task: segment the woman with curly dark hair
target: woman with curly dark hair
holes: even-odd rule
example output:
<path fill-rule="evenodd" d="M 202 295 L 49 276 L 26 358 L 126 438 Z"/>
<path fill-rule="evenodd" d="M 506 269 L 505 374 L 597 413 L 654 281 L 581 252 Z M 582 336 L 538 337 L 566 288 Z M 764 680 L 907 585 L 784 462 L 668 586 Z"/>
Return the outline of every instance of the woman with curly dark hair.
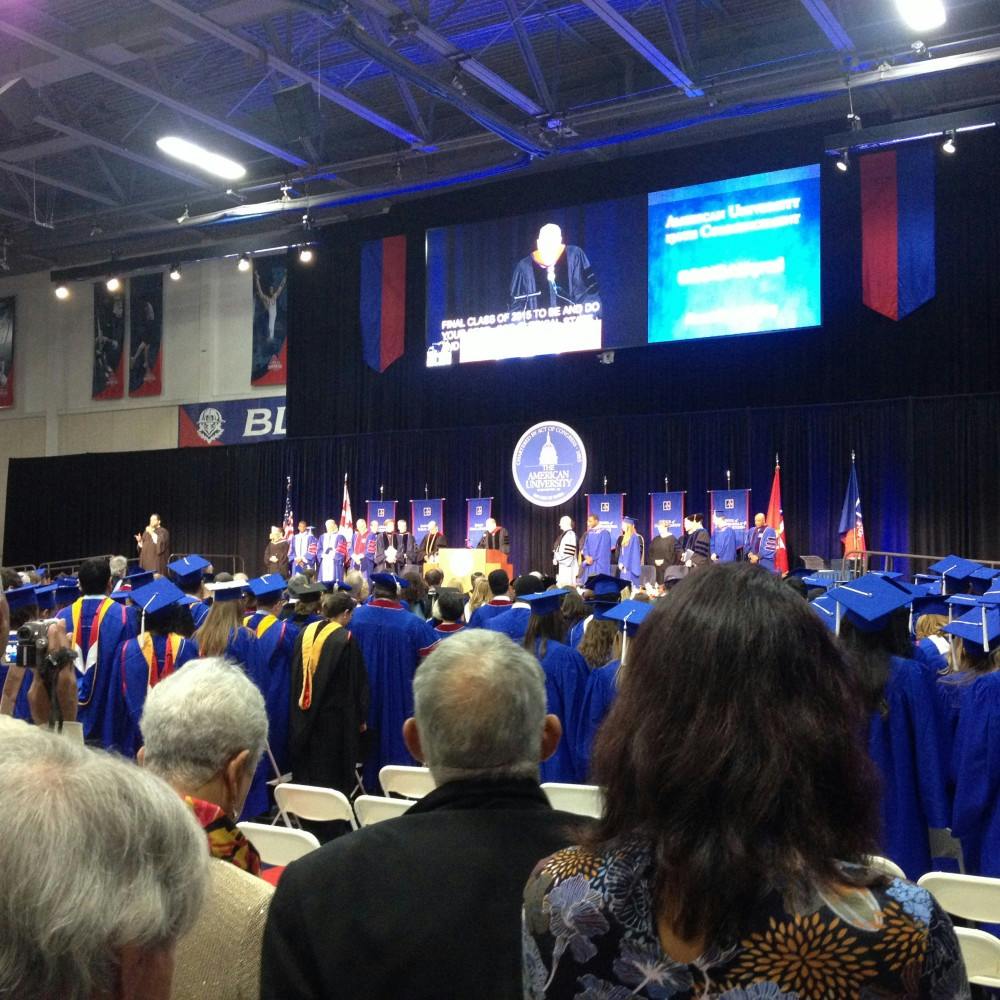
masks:
<path fill-rule="evenodd" d="M 868 867 L 867 858 L 877 850 L 878 787 L 864 744 L 866 714 L 854 670 L 817 616 L 780 579 L 750 564 L 704 566 L 650 612 L 630 648 L 617 699 L 596 740 L 593 769 L 605 792 L 604 814 L 595 827 L 582 833 L 583 846 L 567 849 L 540 863 L 525 889 L 524 954 L 526 998 L 722 997 L 742 998 L 966 997 L 969 989 L 951 922 L 926 891 Z"/>

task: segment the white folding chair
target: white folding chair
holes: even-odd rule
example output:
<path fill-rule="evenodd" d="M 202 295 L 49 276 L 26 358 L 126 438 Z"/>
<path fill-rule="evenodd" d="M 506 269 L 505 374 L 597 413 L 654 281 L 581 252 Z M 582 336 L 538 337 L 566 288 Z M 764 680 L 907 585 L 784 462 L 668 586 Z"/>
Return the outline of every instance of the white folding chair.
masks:
<path fill-rule="evenodd" d="M 339 820 L 348 822 L 353 830 L 358 827 L 348 798 L 340 791 L 330 788 L 290 783 L 284 783 L 275 787 L 274 793 L 277 805 L 283 816 L 289 815 L 312 821 L 322 822 Z"/>
<path fill-rule="evenodd" d="M 540 785 L 553 808 L 583 816 L 599 818 L 603 811 L 603 794 L 598 786 L 555 782 L 547 782 Z"/>
<path fill-rule="evenodd" d="M 413 801 L 407 799 L 368 795 L 360 795 L 354 801 L 354 806 L 360 828 L 402 815 L 413 805 Z"/>
<path fill-rule="evenodd" d="M 420 799 L 435 788 L 435 783 L 428 769 L 424 767 L 397 765 L 384 765 L 379 772 L 379 780 L 385 795 L 396 794 L 412 799 Z"/>
<path fill-rule="evenodd" d="M 930 872 L 921 877 L 917 884 L 930 892 L 946 912 L 967 920 L 1000 923 L 1000 879 L 943 872 Z"/>
<path fill-rule="evenodd" d="M 956 927 L 955 930 L 965 966 L 968 980 L 972 984 L 994 989 L 1000 989 L 1000 939 L 989 933 L 976 929 Z"/>
<path fill-rule="evenodd" d="M 868 867 L 882 874 L 892 878 L 906 879 L 905 872 L 894 862 L 890 859 L 885 857 L 872 855 L 866 858 Z"/>
<path fill-rule="evenodd" d="M 286 865 L 320 847 L 318 839 L 312 834 L 306 831 L 249 822 L 242 822 L 237 825 L 259 853 L 262 861 L 271 865 Z"/>

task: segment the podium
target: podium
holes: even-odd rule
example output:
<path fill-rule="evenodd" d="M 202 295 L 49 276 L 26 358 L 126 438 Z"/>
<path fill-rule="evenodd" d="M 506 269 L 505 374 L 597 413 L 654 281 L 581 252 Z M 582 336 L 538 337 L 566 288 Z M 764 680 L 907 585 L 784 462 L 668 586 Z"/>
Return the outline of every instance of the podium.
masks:
<path fill-rule="evenodd" d="M 477 572 L 488 574 L 496 569 L 504 569 L 510 578 L 514 577 L 513 568 L 506 554 L 499 550 L 456 548 L 440 548 L 438 554 L 437 565 L 444 575 L 444 583 L 446 587 L 452 579 L 458 578 L 462 583 L 462 590 L 469 590 L 471 574 Z M 428 563 L 424 565 L 424 572 L 435 563 Z"/>

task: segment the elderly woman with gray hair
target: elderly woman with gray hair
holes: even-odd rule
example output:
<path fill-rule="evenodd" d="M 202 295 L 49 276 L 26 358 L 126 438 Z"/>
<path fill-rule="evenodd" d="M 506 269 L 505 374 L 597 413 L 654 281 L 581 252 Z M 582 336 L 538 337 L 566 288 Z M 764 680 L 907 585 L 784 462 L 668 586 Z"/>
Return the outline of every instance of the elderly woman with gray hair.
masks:
<path fill-rule="evenodd" d="M 166 1000 L 170 993 L 177 941 L 192 925 L 202 903 L 208 860 L 199 828 L 173 792 L 161 781 L 124 760 L 12 719 L 0 721 L 0 840 L 4 857 L 0 869 L 0 996 L 31 1000 L 87 1000 L 98 997 L 119 1000 Z"/>
<path fill-rule="evenodd" d="M 263 696 L 238 665 L 219 658 L 192 661 L 159 683 L 148 695 L 140 723 L 144 744 L 138 755 L 139 763 L 165 780 L 186 803 L 207 835 L 210 855 L 208 899 L 196 925 L 179 944 L 173 1000 L 195 1000 L 210 996 L 217 1000 L 258 997 L 260 945 L 273 888 L 259 877 L 260 857 L 236 824 L 267 738 L 267 719 Z"/>

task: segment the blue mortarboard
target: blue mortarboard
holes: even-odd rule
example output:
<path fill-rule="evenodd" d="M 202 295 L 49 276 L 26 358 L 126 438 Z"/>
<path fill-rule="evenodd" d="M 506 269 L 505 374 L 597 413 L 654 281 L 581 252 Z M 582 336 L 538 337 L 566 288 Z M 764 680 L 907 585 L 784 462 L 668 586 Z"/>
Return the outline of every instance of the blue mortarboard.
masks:
<path fill-rule="evenodd" d="M 48 609 L 66 605 L 80 596 L 78 581 L 71 577 L 63 577 L 44 587 L 37 588 L 37 593 L 39 597 L 39 607 Z"/>
<path fill-rule="evenodd" d="M 636 522 L 635 518 L 630 516 L 624 516 L 622 519 L 622 523 L 627 523 L 635 526 Z"/>
<path fill-rule="evenodd" d="M 329 592 L 333 593 L 338 592 L 344 592 L 349 593 L 353 590 L 352 586 L 340 581 L 334 581 L 329 584 Z"/>
<path fill-rule="evenodd" d="M 43 565 L 44 566 L 38 566 L 36 570 L 37 573 L 40 578 L 46 578 L 49 572 L 48 567 Z"/>
<path fill-rule="evenodd" d="M 371 576 L 371 582 L 387 589 L 399 591 L 409 588 L 409 582 L 391 573 L 376 573 Z"/>
<path fill-rule="evenodd" d="M 928 573 L 916 573 L 914 576 L 914 582 L 929 585 L 940 585 L 940 577 L 938 574 Z"/>
<path fill-rule="evenodd" d="M 878 576 L 891 581 L 901 579 L 904 574 L 895 571 L 883 570 L 881 571 L 873 570 L 870 571 L 871 575 Z"/>
<path fill-rule="evenodd" d="M 617 622 L 620 628 L 624 628 L 627 635 L 634 635 L 653 607 L 652 602 L 642 602 L 629 599 L 621 602 L 615 607 L 602 615 L 603 619 Z"/>
<path fill-rule="evenodd" d="M 943 559 L 936 562 L 929 567 L 930 571 L 937 573 L 945 580 L 945 585 L 949 588 L 952 584 L 959 585 L 967 582 L 976 571 L 983 568 L 979 563 L 953 555 L 948 555 Z"/>
<path fill-rule="evenodd" d="M 925 614 L 948 616 L 948 599 L 943 597 L 938 593 L 928 593 L 914 598 L 912 605 L 912 612 L 915 619 Z"/>
<path fill-rule="evenodd" d="M 622 591 L 628 584 L 624 579 L 607 574 L 596 574 L 587 578 L 585 585 L 586 589 L 592 591 L 595 599 L 594 603 L 618 602 Z"/>
<path fill-rule="evenodd" d="M 137 570 L 125 577 L 123 582 L 133 590 L 140 588 L 154 581 L 154 575 L 153 571 Z"/>
<path fill-rule="evenodd" d="M 233 601 L 239 600 L 246 595 L 247 585 L 238 581 L 226 581 L 228 582 L 216 583 L 207 585 L 207 588 L 210 592 L 214 601 L 220 602 Z"/>
<path fill-rule="evenodd" d="M 28 585 L 6 590 L 5 595 L 11 612 L 34 605 L 37 606 L 37 597 L 35 585 Z"/>
<path fill-rule="evenodd" d="M 827 595 L 845 610 L 846 615 L 857 629 L 864 632 L 875 632 L 880 630 L 893 612 L 909 604 L 913 596 L 879 576 L 870 573 L 832 588 Z M 839 614 L 836 628 L 839 635 Z"/>
<path fill-rule="evenodd" d="M 132 591 L 131 587 L 120 587 L 117 589 L 112 591 L 109 596 L 111 600 L 123 604 L 131 598 Z"/>
<path fill-rule="evenodd" d="M 943 626 L 942 631 L 961 638 L 968 649 L 985 653 L 997 647 L 1000 637 L 1000 608 L 982 605 L 969 611 L 961 617 Z"/>
<path fill-rule="evenodd" d="M 956 594 L 942 599 L 951 612 L 952 616 L 959 616 L 965 613 L 968 609 L 978 606 L 979 600 L 977 595 L 969 594 Z"/>
<path fill-rule="evenodd" d="M 1000 605 L 1000 588 L 989 590 L 978 596 L 978 602 L 989 605 Z"/>
<path fill-rule="evenodd" d="M 836 631 L 837 619 L 837 604 L 828 593 L 820 596 L 810 602 L 810 606 L 827 627 L 832 631 Z"/>
<path fill-rule="evenodd" d="M 980 594 L 984 593 L 992 587 L 996 577 L 1000 576 L 1000 569 L 989 567 L 981 567 L 971 574 L 969 582 L 974 592 Z"/>
<path fill-rule="evenodd" d="M 285 588 L 288 582 L 278 574 L 265 574 L 263 576 L 250 580 L 248 584 L 249 589 L 254 596 L 259 599 L 274 595 L 279 595 Z"/>
<path fill-rule="evenodd" d="M 542 615 L 559 612 L 563 598 L 570 592 L 567 588 L 562 589 L 549 590 L 533 594 L 525 595 L 519 599 L 529 603 L 532 614 Z"/>
<path fill-rule="evenodd" d="M 138 607 L 143 615 L 154 615 L 175 605 L 184 598 L 183 592 L 170 581 L 162 578 L 144 586 L 132 590 L 129 595 L 134 604 Z"/>
<path fill-rule="evenodd" d="M 802 576 L 802 580 L 805 585 L 810 588 L 816 588 L 829 589 L 837 584 L 836 571 L 832 570 L 824 570 Z"/>
<path fill-rule="evenodd" d="M 54 611 L 56 604 L 56 596 L 54 590 L 49 586 L 36 587 L 36 603 L 40 612 L 44 612 Z"/>
<path fill-rule="evenodd" d="M 198 554 L 191 554 L 187 556 L 169 563 L 167 568 L 177 580 L 185 582 L 194 582 L 202 577 L 211 564 Z"/>

